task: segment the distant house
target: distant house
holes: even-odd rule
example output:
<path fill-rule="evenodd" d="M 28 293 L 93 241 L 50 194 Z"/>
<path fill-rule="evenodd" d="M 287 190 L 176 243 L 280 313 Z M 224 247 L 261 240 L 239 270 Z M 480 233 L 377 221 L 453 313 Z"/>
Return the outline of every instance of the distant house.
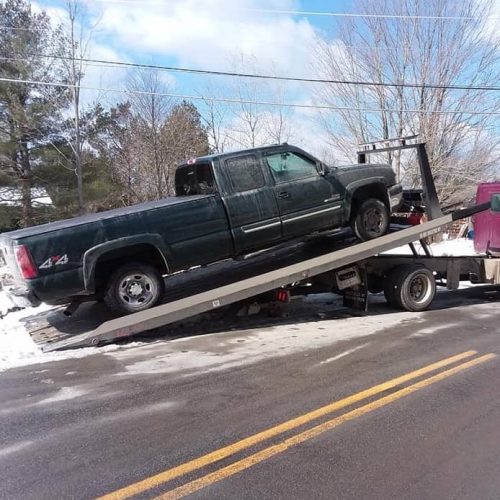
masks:
<path fill-rule="evenodd" d="M 0 187 L 0 205 L 15 207 L 22 207 L 22 192 L 21 188 L 4 186 L 5 187 Z M 32 206 L 35 208 L 50 207 L 54 206 L 52 199 L 44 188 L 35 187 L 31 189 Z"/>

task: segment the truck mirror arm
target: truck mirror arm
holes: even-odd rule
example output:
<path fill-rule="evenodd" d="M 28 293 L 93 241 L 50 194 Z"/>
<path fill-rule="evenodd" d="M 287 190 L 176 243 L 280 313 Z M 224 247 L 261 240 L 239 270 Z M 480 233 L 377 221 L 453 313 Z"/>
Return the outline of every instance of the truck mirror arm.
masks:
<path fill-rule="evenodd" d="M 324 176 L 331 172 L 330 168 L 322 163 L 318 163 L 318 171 L 320 176 Z"/>

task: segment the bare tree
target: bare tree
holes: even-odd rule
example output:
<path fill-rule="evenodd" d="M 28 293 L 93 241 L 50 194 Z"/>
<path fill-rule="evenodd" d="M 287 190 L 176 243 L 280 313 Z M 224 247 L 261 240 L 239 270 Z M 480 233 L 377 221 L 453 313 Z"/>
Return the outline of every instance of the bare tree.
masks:
<path fill-rule="evenodd" d="M 81 85 L 85 71 L 83 59 L 87 56 L 95 26 L 87 27 L 85 13 L 79 0 L 66 0 L 65 6 L 67 19 L 63 26 L 63 34 L 60 44 L 60 51 L 66 79 L 71 86 L 71 108 L 73 128 L 67 135 L 67 142 L 72 152 L 73 167 L 76 175 L 77 183 L 78 211 L 80 215 L 85 212 L 83 186 L 83 141 L 81 127 Z"/>
<path fill-rule="evenodd" d="M 236 96 L 241 102 L 231 105 L 230 109 L 233 119 L 228 125 L 227 133 L 230 141 L 236 146 L 243 147 L 254 147 L 268 143 L 279 143 L 288 141 L 292 136 L 292 110 L 284 105 L 287 95 L 287 89 L 283 84 L 277 83 L 271 84 L 267 81 L 253 78 L 239 77 L 234 77 L 230 86 L 231 95 Z M 235 72 L 260 73 L 256 58 L 252 56 L 241 54 L 236 58 L 231 58 L 231 66 Z M 274 103 L 271 105 L 255 104 L 255 102 L 265 102 Z M 260 68 L 264 73 L 273 74 L 273 72 Z"/>
<path fill-rule="evenodd" d="M 214 153 L 222 153 L 227 147 L 229 138 L 227 133 L 228 123 L 228 111 L 227 106 L 212 99 L 219 97 L 219 88 L 211 80 L 205 88 L 201 96 L 204 104 L 204 109 L 201 115 L 202 122 L 205 126 L 209 140 L 210 150 Z"/>
<path fill-rule="evenodd" d="M 161 94 L 169 93 L 166 85 L 161 79 L 159 72 L 151 71 L 140 71 L 131 74 L 128 84 L 128 90 L 133 92 L 130 97 L 131 111 L 134 117 L 134 136 L 138 178 L 139 184 L 136 189 L 140 201 L 151 199 L 158 199 L 166 196 L 169 190 L 170 178 L 170 172 L 167 163 L 169 144 L 165 141 L 162 131 L 171 108 L 171 99 Z"/>
<path fill-rule="evenodd" d="M 239 99 L 239 103 L 231 106 L 231 112 L 233 116 L 233 120 L 230 129 L 229 135 L 232 141 L 242 147 L 255 147 L 264 141 L 263 117 L 262 108 L 253 103 L 262 97 L 263 92 L 261 83 L 254 79 L 235 77 L 232 82 L 231 87 L 232 92 Z M 250 72 L 256 67 L 256 61 L 254 57 L 245 57 L 242 53 L 238 59 L 233 58 L 233 66 L 236 71 L 245 71 Z"/>
<path fill-rule="evenodd" d="M 478 181 L 486 176 L 489 168 L 499 159 L 499 139 L 490 133 L 494 115 L 474 115 L 466 111 L 499 111 L 500 101 L 495 94 L 479 88 L 497 83 L 499 75 L 499 39 L 487 34 L 484 23 L 490 11 L 489 2 L 442 0 L 430 0 L 423 2 L 415 0 L 360 0 L 356 5 L 360 12 L 403 16 L 398 18 L 369 17 L 361 18 L 345 18 L 338 22 L 338 41 L 318 40 L 316 65 L 321 77 L 332 80 L 356 80 L 379 82 L 433 84 L 437 87 L 365 86 L 346 84 L 324 84 L 316 95 L 321 103 L 345 109 L 333 114 L 323 113 L 322 118 L 333 146 L 348 154 L 358 142 L 417 133 L 426 142 L 434 175 L 442 202 L 449 202 L 468 195 L 471 179 Z M 414 158 L 397 155 L 391 158 L 399 179 L 409 186 L 417 184 L 418 178 Z M 465 83 L 473 88 L 457 91 L 449 86 Z M 418 19 L 413 16 L 435 16 L 433 19 Z"/>
<path fill-rule="evenodd" d="M 285 106 L 286 96 L 286 88 L 284 82 L 279 82 L 269 86 L 269 98 L 275 105 L 269 106 L 268 110 L 264 112 L 264 129 L 268 137 L 270 142 L 278 144 L 291 141 L 293 137 L 292 124 L 292 108 Z"/>
<path fill-rule="evenodd" d="M 166 146 L 166 169 L 168 173 L 168 179 L 167 186 L 168 194 L 174 194 L 175 190 L 174 181 L 174 174 L 177 166 L 195 157 L 207 155 L 209 152 L 209 140 L 206 128 L 203 126 L 201 117 L 195 105 L 187 101 L 183 101 L 172 106 L 172 107 L 162 129 L 162 136 L 163 142 Z"/>
<path fill-rule="evenodd" d="M 36 183 L 36 171 L 40 164 L 41 154 L 47 144 L 51 144 L 53 138 L 57 136 L 62 119 L 61 111 L 67 104 L 67 93 L 65 89 L 15 82 L 1 82 L 0 87 L 0 182 L 15 186 L 22 194 L 22 224 L 29 227 L 34 221 L 32 192 Z M 9 0 L 0 4 L 0 16 L 4 29 L 0 30 L 0 73 L 5 77 L 15 80 L 38 81 L 60 81 L 60 66 L 48 58 L 40 57 L 40 54 L 55 55 L 56 42 L 60 37 L 59 30 L 52 30 L 47 14 L 33 12 L 30 3 L 24 0 Z"/>

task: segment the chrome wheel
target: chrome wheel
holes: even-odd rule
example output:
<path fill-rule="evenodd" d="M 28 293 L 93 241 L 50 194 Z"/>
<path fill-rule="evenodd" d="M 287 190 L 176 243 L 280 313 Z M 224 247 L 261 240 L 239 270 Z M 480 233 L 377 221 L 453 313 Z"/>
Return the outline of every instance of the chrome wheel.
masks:
<path fill-rule="evenodd" d="M 123 276 L 120 282 L 118 296 L 122 302 L 133 308 L 138 307 L 142 308 L 150 303 L 156 295 L 157 292 L 155 284 L 149 276 L 141 273 L 134 273 Z"/>
<path fill-rule="evenodd" d="M 164 290 L 164 283 L 160 269 L 143 262 L 129 262 L 117 268 L 108 279 L 104 294 L 103 299 L 110 310 L 120 314 L 130 314 L 145 310 L 158 304 L 162 297 Z"/>

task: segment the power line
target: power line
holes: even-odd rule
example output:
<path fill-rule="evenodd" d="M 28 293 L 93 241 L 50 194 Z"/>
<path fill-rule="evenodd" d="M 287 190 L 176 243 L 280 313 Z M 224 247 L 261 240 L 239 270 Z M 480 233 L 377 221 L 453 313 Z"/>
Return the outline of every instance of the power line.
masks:
<path fill-rule="evenodd" d="M 349 13 L 335 12 L 315 11 L 285 10 L 254 8 L 238 8 L 234 10 L 269 14 L 314 17 L 336 17 L 359 18 L 389 19 L 410 20 L 435 20 L 458 21 L 462 20 L 467 21 L 477 21 L 498 20 L 500 17 L 496 16 L 477 17 L 469 16 L 445 16 L 400 14 L 381 14 L 359 13 Z M 136 5 L 153 5 L 157 2 L 150 2 L 139 0 L 93 0 L 97 3 L 114 3 Z M 25 30 L 29 30 L 32 28 L 19 28 L 15 27 L 1 26 L 2 29 Z"/>
<path fill-rule="evenodd" d="M 355 85 L 375 87 L 386 87 L 407 88 L 430 89 L 464 90 L 487 91 L 500 91 L 500 86 L 478 85 L 453 85 L 418 83 L 375 82 L 371 81 L 351 80 L 334 80 L 314 78 L 291 77 L 261 74 L 232 72 L 168 66 L 148 64 L 143 64 L 87 58 L 74 58 L 67 56 L 61 56 L 38 54 L 34 54 L 33 57 L 38 57 L 73 61 L 73 60 L 85 63 L 89 63 L 127 67 L 185 73 L 235 77 L 306 83 Z"/>
<path fill-rule="evenodd" d="M 360 18 L 378 18 L 418 20 L 448 20 L 452 21 L 459 20 L 478 21 L 482 18 L 466 16 L 442 16 L 420 15 L 408 15 L 386 14 L 351 13 L 341 13 L 318 11 L 281 10 L 252 8 L 242 8 L 241 10 L 256 12 L 276 14 L 312 16 L 341 17 Z M 488 17 L 485 19 L 497 19 L 499 18 Z"/>
<path fill-rule="evenodd" d="M 378 45 L 368 45 L 364 46 L 360 45 L 352 45 L 341 43 L 339 45 L 340 48 L 349 48 L 359 50 L 365 50 L 384 51 L 393 50 L 393 47 L 388 45 L 382 46 Z M 0 26 L 0 30 L 10 30 L 33 31 L 45 31 L 44 29 L 38 28 L 20 28 L 16 27 Z M 424 50 L 420 50 L 415 47 L 408 47 L 404 49 L 413 52 L 424 53 Z"/>
<path fill-rule="evenodd" d="M 438 111 L 411 109 L 404 110 L 400 109 L 373 108 L 361 107 L 340 107 L 336 106 L 278 102 L 249 100 L 230 98 L 222 98 L 194 95 L 190 95 L 122 89 L 85 86 L 55 82 L 49 82 L 30 80 L 6 78 L 0 76 L 0 82 L 25 84 L 67 88 L 76 88 L 95 91 L 123 93 L 133 95 L 147 95 L 165 97 L 188 100 L 200 100 L 206 102 L 219 102 L 229 104 L 247 104 L 277 107 L 312 109 L 319 109 L 337 111 L 387 112 L 394 113 L 425 114 L 437 114 L 446 115 L 453 114 L 482 115 L 500 115 L 500 112 L 459 110 L 455 111 Z"/>
<path fill-rule="evenodd" d="M 271 14 L 286 15 L 317 16 L 336 17 L 365 18 L 379 18 L 398 19 L 421 20 L 447 20 L 454 21 L 458 20 L 479 21 L 483 18 L 469 16 L 447 16 L 425 15 L 381 14 L 359 13 L 332 12 L 318 11 L 287 10 L 279 9 L 251 8 L 240 7 L 233 10 Z M 136 5 L 153 5 L 158 3 L 153 1 L 135 0 L 92 0 L 96 3 L 114 3 Z M 500 19 L 497 17 L 491 17 L 489 16 L 483 19 Z"/>

